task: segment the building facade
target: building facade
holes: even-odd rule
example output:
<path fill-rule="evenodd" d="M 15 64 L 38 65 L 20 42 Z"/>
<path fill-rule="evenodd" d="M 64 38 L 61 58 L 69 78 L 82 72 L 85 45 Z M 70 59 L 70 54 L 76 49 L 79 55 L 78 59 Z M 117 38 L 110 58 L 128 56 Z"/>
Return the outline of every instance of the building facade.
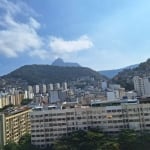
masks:
<path fill-rule="evenodd" d="M 122 129 L 134 129 L 138 131 L 143 130 L 149 130 L 150 128 L 150 104 L 121 104 L 121 105 L 101 107 L 84 107 L 68 109 L 42 110 L 44 109 L 31 111 L 31 138 L 32 144 L 38 146 L 36 147 L 44 148 L 50 146 L 55 140 L 72 132 L 79 130 L 87 130 L 91 128 L 100 128 L 102 131 L 110 133 L 116 133 L 120 131 Z"/>
<path fill-rule="evenodd" d="M 31 109 L 25 108 L 20 108 L 22 109 L 15 110 L 11 112 L 6 113 L 2 112 L 0 115 L 0 145 L 2 146 L 6 144 L 11 141 L 12 142 L 18 142 L 21 137 L 26 133 L 30 133 L 31 128 L 30 127 L 30 119 L 29 115 L 31 111 Z"/>
<path fill-rule="evenodd" d="M 5 106 L 12 105 L 19 105 L 20 107 L 23 97 L 24 99 L 24 93 L 19 93 L 21 92 L 17 91 L 13 94 L 7 93 L 0 93 L 0 109 L 4 108 Z"/>
<path fill-rule="evenodd" d="M 145 90 L 144 85 L 143 78 L 139 77 L 140 76 L 135 76 L 133 79 L 134 86 L 134 90 L 137 92 L 137 96 L 144 96 Z"/>

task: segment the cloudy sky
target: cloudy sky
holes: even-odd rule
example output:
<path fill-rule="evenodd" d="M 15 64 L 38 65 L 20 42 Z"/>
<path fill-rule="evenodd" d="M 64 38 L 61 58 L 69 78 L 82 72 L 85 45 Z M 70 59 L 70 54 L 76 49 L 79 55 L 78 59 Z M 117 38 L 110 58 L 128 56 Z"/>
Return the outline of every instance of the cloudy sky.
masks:
<path fill-rule="evenodd" d="M 20 66 L 27 64 L 51 64 L 56 58 L 60 57 L 64 59 L 64 61 L 71 62 L 77 62 L 84 66 L 86 66 L 96 70 L 102 70 L 119 68 L 145 61 L 149 58 L 150 54 L 150 0 L 133 0 L 135 1 L 127 0 L 21 0 L 0 0 L 0 75 L 7 73 Z"/>

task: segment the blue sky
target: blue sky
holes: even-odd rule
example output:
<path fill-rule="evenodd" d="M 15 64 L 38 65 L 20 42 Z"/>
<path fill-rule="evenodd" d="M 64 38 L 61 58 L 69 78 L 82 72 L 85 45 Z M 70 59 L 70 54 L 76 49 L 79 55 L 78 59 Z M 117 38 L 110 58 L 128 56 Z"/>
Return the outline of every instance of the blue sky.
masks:
<path fill-rule="evenodd" d="M 0 71 L 0 75 L 7 73 L 22 65 L 29 64 L 51 64 L 56 58 L 60 57 L 64 59 L 64 61 L 77 62 L 84 66 L 89 67 L 95 70 L 103 70 L 119 68 L 145 61 L 149 58 L 150 52 L 150 0 L 133 0 L 135 1 L 127 0 L 21 0 L 0 0 Z"/>

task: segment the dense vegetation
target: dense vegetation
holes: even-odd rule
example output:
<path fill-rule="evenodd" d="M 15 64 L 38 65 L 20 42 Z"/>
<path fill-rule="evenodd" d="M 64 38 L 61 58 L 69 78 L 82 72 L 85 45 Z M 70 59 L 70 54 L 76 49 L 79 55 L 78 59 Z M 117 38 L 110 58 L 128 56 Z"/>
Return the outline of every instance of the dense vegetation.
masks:
<path fill-rule="evenodd" d="M 24 81 L 26 81 L 30 84 L 47 83 L 52 83 L 68 81 L 75 80 L 78 78 L 85 77 L 90 76 L 88 77 L 93 77 L 96 79 L 101 79 L 105 78 L 102 76 L 97 72 L 92 70 L 92 69 L 81 67 L 62 67 L 47 65 L 26 65 L 12 72 L 7 75 L 6 75 L 1 78 L 8 80 L 13 79 L 11 80 L 18 79 L 16 80 L 20 79 Z"/>
<path fill-rule="evenodd" d="M 112 81 L 114 82 L 122 85 L 122 87 L 124 87 L 128 90 L 133 90 L 133 78 L 134 76 L 138 76 L 142 77 L 145 76 L 149 76 L 150 74 L 150 60 L 149 58 L 146 62 L 139 64 L 139 66 L 133 69 L 126 69 L 121 72 L 119 72 L 117 76 L 114 77 Z"/>
<path fill-rule="evenodd" d="M 149 150 L 150 148 L 150 133 L 148 132 L 146 132 L 138 133 L 133 130 L 124 130 L 117 136 L 109 136 L 103 133 L 98 130 L 91 130 L 89 131 L 79 131 L 72 133 L 68 136 L 60 139 L 54 143 L 53 147 L 45 149 L 46 150 Z M 30 144 L 30 136 L 28 135 L 26 135 L 20 139 L 19 144 L 11 143 L 7 144 L 4 148 L 4 150 L 31 150 L 29 149 L 35 150 L 39 150 Z"/>
<path fill-rule="evenodd" d="M 28 99 L 24 99 L 21 101 L 21 105 L 27 105 L 32 101 L 34 100 L 32 99 L 26 98 Z"/>
<path fill-rule="evenodd" d="M 27 134 L 23 136 L 22 137 L 19 141 L 18 144 L 11 142 L 10 142 L 2 148 L 4 149 L 2 150 L 39 150 L 34 147 L 36 146 L 31 145 L 31 136 L 28 134 Z"/>

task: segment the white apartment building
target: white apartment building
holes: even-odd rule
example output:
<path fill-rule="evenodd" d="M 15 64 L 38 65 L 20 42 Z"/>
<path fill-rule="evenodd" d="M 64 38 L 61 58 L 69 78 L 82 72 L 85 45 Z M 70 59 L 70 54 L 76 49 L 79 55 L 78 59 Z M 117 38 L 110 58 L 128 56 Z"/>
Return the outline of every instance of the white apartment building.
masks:
<path fill-rule="evenodd" d="M 62 84 L 62 88 L 63 90 L 67 90 L 67 82 L 63 82 Z"/>
<path fill-rule="evenodd" d="M 144 86 L 143 79 L 138 76 L 134 76 L 136 77 L 133 77 L 134 89 L 136 91 L 138 96 L 140 96 L 144 95 L 145 91 L 144 93 Z"/>
<path fill-rule="evenodd" d="M 34 97 L 34 93 L 29 91 L 26 91 L 25 89 L 24 94 L 24 98 L 27 99 L 33 99 Z"/>
<path fill-rule="evenodd" d="M 115 92 L 114 91 L 110 91 L 106 93 L 107 95 L 107 100 L 109 101 L 116 100 Z"/>
<path fill-rule="evenodd" d="M 107 100 L 112 101 L 112 100 L 116 100 L 119 99 L 117 100 L 122 99 L 125 95 L 125 89 L 124 88 L 121 88 L 111 91 L 106 92 Z"/>
<path fill-rule="evenodd" d="M 32 94 L 33 92 L 33 88 L 30 84 L 27 89 L 27 91 L 31 92 Z"/>
<path fill-rule="evenodd" d="M 150 97 L 150 77 L 144 77 L 142 78 L 138 76 L 135 76 L 133 79 L 134 84 L 134 88 L 137 93 L 138 96 L 149 97 Z"/>
<path fill-rule="evenodd" d="M 144 92 L 145 90 L 144 96 L 146 97 L 150 97 L 150 77 L 145 77 L 143 78 L 144 86 Z"/>
<path fill-rule="evenodd" d="M 101 83 L 101 87 L 103 91 L 107 89 L 107 81 L 102 81 Z"/>
<path fill-rule="evenodd" d="M 54 89 L 56 90 L 60 90 L 61 86 L 60 87 L 60 83 L 56 83 L 55 85 L 54 83 Z"/>
<path fill-rule="evenodd" d="M 41 84 L 39 87 L 41 88 L 39 89 L 41 94 L 43 93 L 43 94 L 47 92 L 47 88 L 46 84 Z"/>
<path fill-rule="evenodd" d="M 54 90 L 53 84 L 51 83 L 47 85 L 47 92 L 48 92 L 52 90 Z"/>
<path fill-rule="evenodd" d="M 34 85 L 34 89 L 33 87 L 34 91 L 34 93 L 37 94 L 40 92 L 40 86 L 38 85 Z"/>
<path fill-rule="evenodd" d="M 59 91 L 57 90 L 52 90 L 54 91 L 50 91 L 49 94 L 49 103 L 55 103 L 59 101 L 60 101 L 59 96 Z"/>
<path fill-rule="evenodd" d="M 31 140 L 32 144 L 38 146 L 36 147 L 44 148 L 52 144 L 55 140 L 72 132 L 79 130 L 87 130 L 90 128 L 99 128 L 103 130 L 105 132 L 114 133 L 118 132 L 122 129 L 134 129 L 138 131 L 141 130 L 150 130 L 150 104 L 138 104 L 134 103 L 130 104 L 125 103 L 123 104 L 119 104 L 115 102 L 116 106 L 112 106 L 90 107 L 79 107 L 75 108 L 63 109 L 46 110 L 41 107 L 35 110 L 30 114 L 31 120 Z"/>

